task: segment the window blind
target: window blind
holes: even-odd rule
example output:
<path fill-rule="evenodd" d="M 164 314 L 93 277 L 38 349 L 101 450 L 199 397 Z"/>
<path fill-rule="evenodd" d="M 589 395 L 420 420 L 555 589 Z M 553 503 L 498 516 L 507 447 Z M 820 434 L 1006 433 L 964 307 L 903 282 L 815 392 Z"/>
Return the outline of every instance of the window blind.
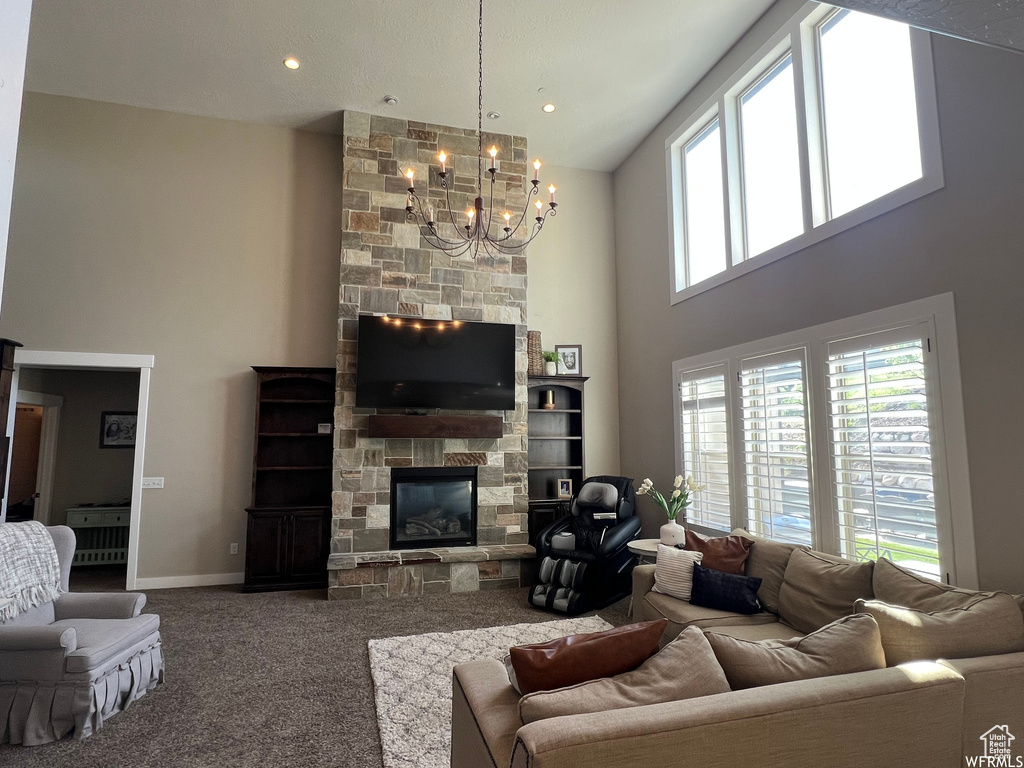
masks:
<path fill-rule="evenodd" d="M 940 576 L 933 454 L 928 397 L 928 339 L 917 327 L 885 332 L 829 344 L 827 389 L 830 419 L 830 449 L 834 470 L 833 502 L 841 555 L 859 560 L 873 560 L 883 556 L 932 579 Z"/>
<path fill-rule="evenodd" d="M 741 397 L 748 524 L 755 535 L 795 544 L 812 546 L 813 524 L 805 372 L 802 350 L 778 355 L 742 360 L 739 380 Z"/>
<path fill-rule="evenodd" d="M 711 528 L 724 531 L 732 530 L 731 518 L 727 415 L 726 406 L 726 380 L 724 370 L 706 369 L 698 372 L 683 373 L 679 381 L 681 451 L 683 475 L 692 475 L 696 482 L 707 486 L 704 490 L 691 496 L 692 504 L 687 510 L 688 521 Z"/>

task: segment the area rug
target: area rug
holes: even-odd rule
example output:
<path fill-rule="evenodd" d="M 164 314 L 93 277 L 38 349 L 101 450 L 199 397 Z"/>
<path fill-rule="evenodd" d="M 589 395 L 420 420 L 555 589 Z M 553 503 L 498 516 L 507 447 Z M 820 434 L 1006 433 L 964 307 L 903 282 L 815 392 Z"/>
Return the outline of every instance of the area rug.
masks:
<path fill-rule="evenodd" d="M 374 685 L 377 716 L 385 768 L 448 768 L 450 761 L 452 670 L 456 664 L 482 658 L 503 659 L 510 646 L 541 642 L 573 634 L 602 631 L 612 626 L 599 616 L 538 623 L 527 623 L 446 633 L 433 633 L 368 641 L 371 672 Z"/>

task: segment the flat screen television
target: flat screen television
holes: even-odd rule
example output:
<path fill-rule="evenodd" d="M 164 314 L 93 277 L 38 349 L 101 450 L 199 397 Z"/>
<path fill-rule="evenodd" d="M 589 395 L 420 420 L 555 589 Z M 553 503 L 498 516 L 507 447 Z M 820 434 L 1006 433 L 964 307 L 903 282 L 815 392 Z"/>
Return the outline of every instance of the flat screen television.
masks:
<path fill-rule="evenodd" d="M 418 320 L 361 315 L 359 319 L 356 379 L 356 406 L 371 408 L 486 410 L 513 410 L 515 406 L 515 326 L 506 324 Z"/>

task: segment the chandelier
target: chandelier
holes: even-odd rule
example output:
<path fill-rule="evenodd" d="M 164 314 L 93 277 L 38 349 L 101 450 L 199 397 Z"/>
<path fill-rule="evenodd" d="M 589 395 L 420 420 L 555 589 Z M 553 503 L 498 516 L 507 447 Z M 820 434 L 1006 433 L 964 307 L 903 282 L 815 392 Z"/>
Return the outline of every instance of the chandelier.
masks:
<path fill-rule="evenodd" d="M 534 177 L 528 190 L 524 190 L 526 198 L 522 212 L 513 223 L 513 214 L 506 210 L 499 216 L 500 220 L 494 228 L 494 190 L 498 149 L 493 145 L 488 152 L 489 198 L 487 208 L 484 207 L 484 160 L 482 121 L 483 85 L 483 0 L 480 0 L 478 32 L 478 137 L 477 194 L 473 206 L 465 212 L 465 221 L 460 223 L 453 212 L 450 193 L 454 182 L 454 173 L 448 171 L 446 163 L 449 155 L 442 149 L 439 153 L 440 171 L 438 175 L 445 197 L 445 210 L 439 211 L 448 221 L 436 222 L 434 205 L 421 199 L 414 188 L 415 172 L 411 167 L 404 173 L 409 183 L 406 211 L 408 220 L 418 222 L 422 236 L 431 246 L 448 254 L 455 259 L 475 260 L 482 250 L 489 258 L 520 253 L 539 234 L 548 216 L 556 216 L 555 185 L 547 187 L 551 198 L 546 205 L 539 198 L 532 202 L 537 212 L 527 237 L 517 235 L 523 226 L 531 207 L 531 198 L 538 196 L 540 160 L 533 161 Z"/>

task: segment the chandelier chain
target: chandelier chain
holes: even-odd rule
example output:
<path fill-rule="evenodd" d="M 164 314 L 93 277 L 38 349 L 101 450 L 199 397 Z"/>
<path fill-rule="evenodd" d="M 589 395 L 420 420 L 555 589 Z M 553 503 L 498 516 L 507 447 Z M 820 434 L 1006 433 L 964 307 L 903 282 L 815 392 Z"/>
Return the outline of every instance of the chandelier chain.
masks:
<path fill-rule="evenodd" d="M 483 149 L 482 127 L 483 77 L 483 0 L 479 0 L 478 29 L 478 194 L 482 195 L 483 192 L 482 183 Z"/>
<path fill-rule="evenodd" d="M 456 260 L 464 257 L 474 260 L 480 255 L 492 259 L 522 253 L 527 245 L 537 237 L 548 217 L 557 216 L 554 186 L 548 187 L 552 197 L 545 210 L 540 201 L 536 201 L 537 211 L 531 231 L 519 234 L 530 209 L 530 199 L 538 196 L 540 160 L 536 161 L 534 177 L 528 188 L 524 189 L 526 199 L 522 213 L 516 223 L 509 212 L 503 213 L 504 223 L 503 234 L 491 236 L 497 169 L 497 146 L 489 150 L 490 165 L 488 169 L 489 191 L 486 210 L 484 206 L 483 91 L 483 0 L 478 0 L 478 142 L 477 197 L 472 208 L 466 212 L 467 224 L 460 226 L 456 220 L 452 204 L 454 170 L 446 170 L 446 153 L 442 150 L 438 158 L 440 162 L 439 185 L 444 192 L 444 210 L 451 225 L 451 237 L 446 229 L 444 236 L 434 220 L 435 209 L 428 198 L 426 213 L 424 209 L 424 201 L 418 193 L 413 182 L 415 171 L 411 168 L 404 172 L 409 181 L 406 210 L 408 221 L 419 221 L 421 237 L 432 247 L 443 251 Z M 430 181 L 428 176 L 428 196 Z"/>

